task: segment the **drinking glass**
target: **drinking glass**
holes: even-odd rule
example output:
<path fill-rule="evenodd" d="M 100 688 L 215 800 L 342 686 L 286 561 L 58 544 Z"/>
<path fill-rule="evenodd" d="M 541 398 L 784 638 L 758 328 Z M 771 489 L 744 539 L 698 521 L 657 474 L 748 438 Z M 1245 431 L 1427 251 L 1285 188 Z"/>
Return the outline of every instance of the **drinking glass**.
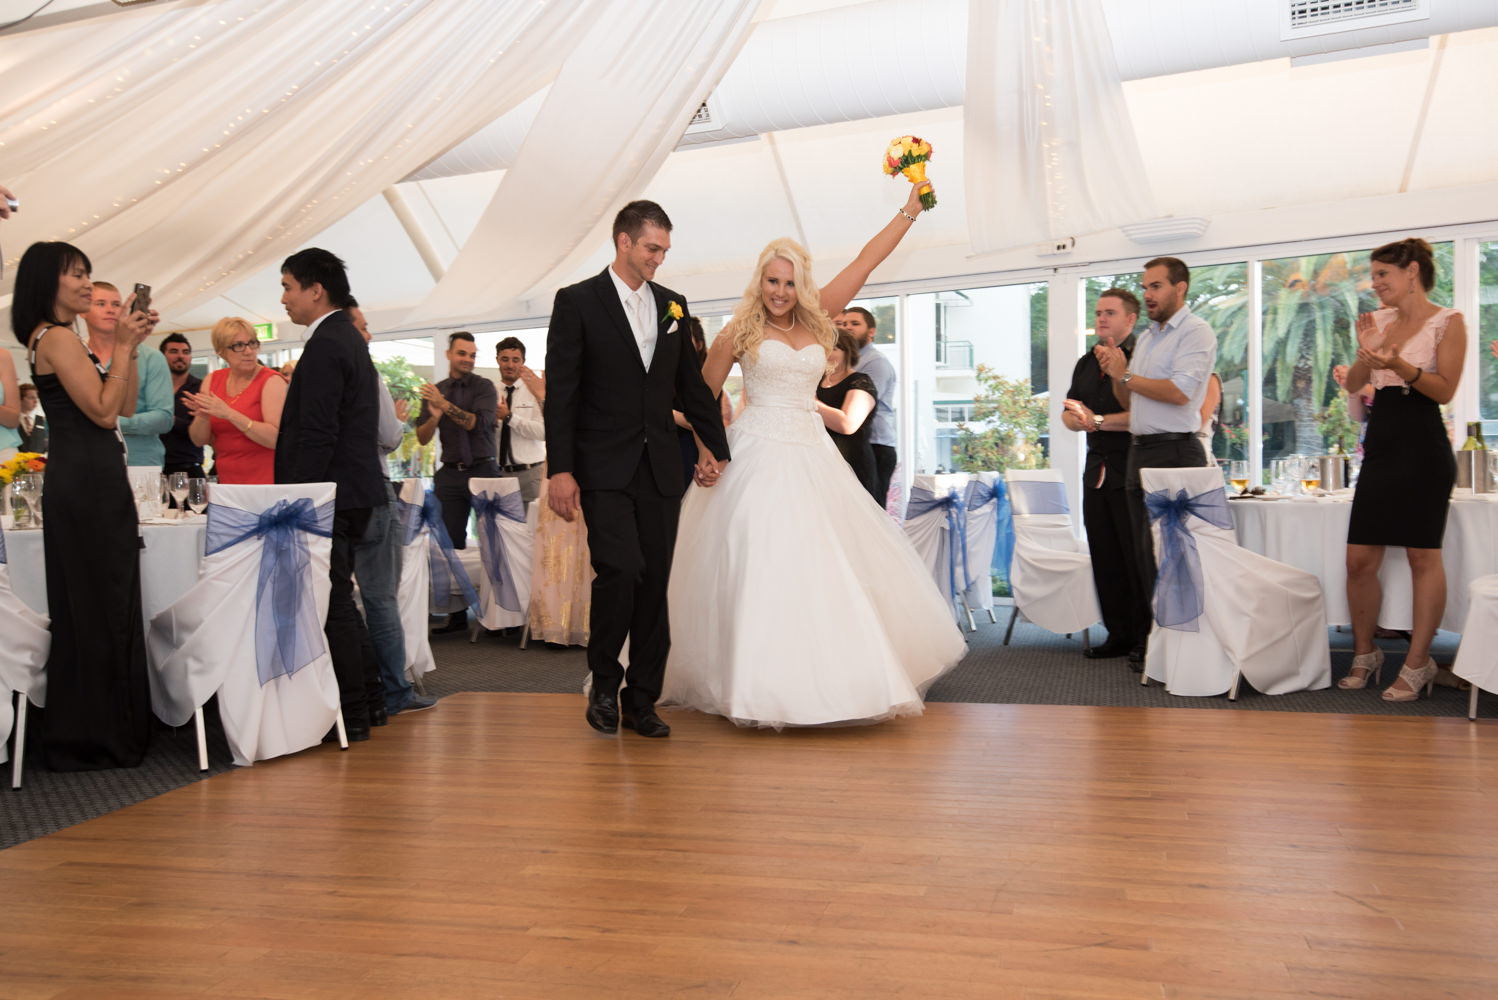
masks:
<path fill-rule="evenodd" d="M 29 476 L 22 475 L 14 477 L 11 486 L 11 502 L 14 521 L 14 526 L 18 529 L 34 526 L 33 515 L 39 504 L 34 505 L 35 493 L 34 483 Z"/>
<path fill-rule="evenodd" d="M 188 505 L 201 513 L 206 508 L 208 491 L 206 480 L 201 478 L 193 478 L 188 480 L 186 497 Z"/>
<path fill-rule="evenodd" d="M 24 477 L 32 483 L 29 503 L 30 502 L 32 510 L 32 522 L 34 527 L 41 527 L 43 516 L 43 499 L 44 475 L 40 473 L 27 473 Z"/>
<path fill-rule="evenodd" d="M 1248 462 L 1244 460 L 1233 460 L 1230 464 L 1229 480 L 1233 487 L 1240 493 L 1247 489 L 1249 480 Z"/>
<path fill-rule="evenodd" d="M 168 489 L 170 494 L 175 502 L 180 514 L 183 510 L 183 506 L 188 492 L 188 475 L 184 472 L 175 472 L 168 475 Z"/>
<path fill-rule="evenodd" d="M 1303 461 L 1299 477 L 1299 481 L 1303 494 L 1312 495 L 1318 488 L 1321 482 L 1319 465 L 1314 458 L 1308 458 Z"/>

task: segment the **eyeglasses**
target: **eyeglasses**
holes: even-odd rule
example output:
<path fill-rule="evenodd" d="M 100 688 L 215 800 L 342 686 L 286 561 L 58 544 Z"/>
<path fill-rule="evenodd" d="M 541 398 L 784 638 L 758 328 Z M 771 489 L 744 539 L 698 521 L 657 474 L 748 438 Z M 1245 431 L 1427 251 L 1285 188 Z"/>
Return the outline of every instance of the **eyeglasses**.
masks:
<path fill-rule="evenodd" d="M 258 346 L 258 341 L 252 341 L 248 342 L 235 342 L 228 345 L 229 349 L 236 353 L 253 352 Z"/>

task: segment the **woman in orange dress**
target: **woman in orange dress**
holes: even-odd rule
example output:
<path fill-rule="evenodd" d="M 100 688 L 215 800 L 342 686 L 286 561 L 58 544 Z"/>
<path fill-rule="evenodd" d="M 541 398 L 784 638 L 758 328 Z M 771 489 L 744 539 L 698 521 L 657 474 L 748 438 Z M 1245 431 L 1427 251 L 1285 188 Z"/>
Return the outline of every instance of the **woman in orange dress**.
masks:
<path fill-rule="evenodd" d="M 188 429 L 194 445 L 211 445 L 214 451 L 214 472 L 222 484 L 270 484 L 274 482 L 274 458 L 279 422 L 286 394 L 286 380 L 278 372 L 260 364 L 257 354 L 259 343 L 251 323 L 239 317 L 227 317 L 217 322 L 211 334 L 213 348 L 230 366 L 211 373 L 202 392 L 185 396 L 186 407 L 195 415 Z"/>

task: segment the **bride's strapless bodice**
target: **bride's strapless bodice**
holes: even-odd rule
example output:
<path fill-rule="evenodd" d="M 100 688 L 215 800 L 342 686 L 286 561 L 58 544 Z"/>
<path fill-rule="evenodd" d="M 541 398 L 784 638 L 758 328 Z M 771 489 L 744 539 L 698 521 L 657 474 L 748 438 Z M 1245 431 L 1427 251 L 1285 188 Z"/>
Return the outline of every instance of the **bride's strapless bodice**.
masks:
<path fill-rule="evenodd" d="M 826 353 L 820 345 L 815 343 L 797 350 L 780 341 L 766 339 L 761 344 L 758 358 L 743 357 L 740 363 L 743 373 L 746 407 L 729 429 L 792 443 L 821 444 L 826 442 L 825 428 L 816 411 L 816 387 L 826 368 Z"/>

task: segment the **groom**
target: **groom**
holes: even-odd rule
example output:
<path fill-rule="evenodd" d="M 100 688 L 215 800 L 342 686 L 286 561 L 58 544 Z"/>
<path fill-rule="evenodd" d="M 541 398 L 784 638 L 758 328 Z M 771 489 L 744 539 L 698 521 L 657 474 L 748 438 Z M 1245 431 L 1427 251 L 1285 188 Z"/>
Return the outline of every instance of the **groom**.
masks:
<path fill-rule="evenodd" d="M 671 222 L 657 203 L 635 200 L 620 210 L 613 223 L 614 262 L 599 275 L 557 291 L 547 340 L 545 420 L 549 508 L 569 522 L 583 510 L 594 571 L 588 661 L 593 680 L 585 719 L 597 731 L 612 735 L 621 723 L 645 737 L 667 737 L 671 731 L 655 712 L 670 645 L 666 598 L 683 484 L 673 407 L 683 411 L 703 445 L 694 479 L 702 486 L 712 486 L 730 458 L 721 413 L 706 386 L 685 328 L 686 300 L 651 280 L 670 247 Z M 618 661 L 626 635 L 631 640 L 627 673 Z"/>

